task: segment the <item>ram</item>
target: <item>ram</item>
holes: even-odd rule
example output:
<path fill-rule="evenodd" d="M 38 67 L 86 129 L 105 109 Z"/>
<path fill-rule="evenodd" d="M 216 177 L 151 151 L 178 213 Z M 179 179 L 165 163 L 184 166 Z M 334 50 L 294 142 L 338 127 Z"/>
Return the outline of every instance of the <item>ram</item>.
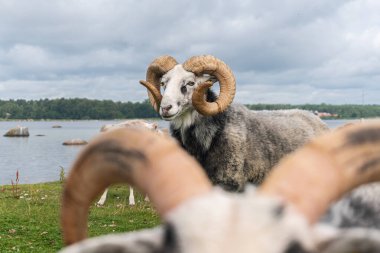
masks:
<path fill-rule="evenodd" d="M 247 182 L 257 184 L 261 183 L 268 172 L 283 156 L 293 151 L 317 135 L 327 130 L 327 126 L 316 116 L 309 112 L 300 110 L 264 111 L 250 111 L 244 106 L 237 104 L 230 105 L 235 95 L 235 78 L 230 68 L 222 61 L 212 56 L 194 56 L 183 64 L 179 64 L 172 56 L 163 56 L 156 59 L 148 66 L 146 77 L 146 81 L 139 81 L 147 88 L 150 101 L 157 112 L 161 115 L 162 119 L 170 121 L 171 134 L 177 139 L 185 149 L 199 161 L 214 184 L 222 185 L 226 190 L 241 191 Z M 220 84 L 220 93 L 218 98 L 210 88 L 218 80 Z"/>
<path fill-rule="evenodd" d="M 118 235 L 110 235 L 86 240 L 65 249 L 63 253 L 109 252 L 138 252 L 142 253 L 171 252 L 227 253 L 232 252 L 289 253 L 349 253 L 356 252 L 367 253 L 380 252 L 380 224 L 375 222 L 374 215 L 378 222 L 380 210 L 379 199 L 367 198 L 380 194 L 380 189 L 369 185 L 358 189 L 354 199 L 349 195 L 343 200 L 357 202 L 357 198 L 361 195 L 361 208 L 338 205 L 334 206 L 336 214 L 348 212 L 367 215 L 352 216 L 351 225 L 343 228 L 331 225 L 332 220 L 319 221 L 332 202 L 359 185 L 380 180 L 380 122 L 350 127 L 321 136 L 281 161 L 258 189 L 249 188 L 242 194 L 226 192 L 217 187 L 213 187 L 199 164 L 171 139 L 145 130 L 131 129 L 122 129 L 107 133 L 91 143 L 77 160 L 67 179 L 63 195 L 62 212 L 62 228 L 65 244 L 72 244 L 86 238 L 88 209 L 91 203 L 102 190 L 110 184 L 123 182 L 132 183 L 143 192 L 147 192 L 163 221 L 163 225 L 153 229 Z"/>

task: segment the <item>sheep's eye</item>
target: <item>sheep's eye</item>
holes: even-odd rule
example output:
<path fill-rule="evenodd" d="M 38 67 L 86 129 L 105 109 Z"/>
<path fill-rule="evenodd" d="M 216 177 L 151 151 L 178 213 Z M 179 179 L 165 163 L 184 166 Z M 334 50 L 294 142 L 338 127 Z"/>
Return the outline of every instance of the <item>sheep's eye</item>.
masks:
<path fill-rule="evenodd" d="M 162 87 L 166 85 L 164 84 L 166 83 L 162 82 L 160 84 Z"/>
<path fill-rule="evenodd" d="M 190 81 L 186 83 L 186 85 L 193 86 L 195 83 L 192 81 Z"/>

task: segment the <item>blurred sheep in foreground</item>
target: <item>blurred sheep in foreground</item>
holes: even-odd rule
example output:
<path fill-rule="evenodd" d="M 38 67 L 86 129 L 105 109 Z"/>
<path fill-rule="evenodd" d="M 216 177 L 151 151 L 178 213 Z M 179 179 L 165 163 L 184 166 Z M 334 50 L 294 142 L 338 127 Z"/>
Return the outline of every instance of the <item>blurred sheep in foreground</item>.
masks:
<path fill-rule="evenodd" d="M 356 217 L 349 226 L 342 228 L 332 225 L 333 221 L 325 216 L 322 223 L 320 220 L 332 203 L 356 187 L 366 183 L 380 180 L 380 122 L 347 127 L 339 131 L 333 131 L 318 138 L 284 159 L 272 171 L 261 186 L 256 189 L 252 187 L 242 194 L 229 193 L 212 186 L 204 171 L 197 162 L 183 150 L 170 138 L 138 129 L 119 129 L 102 135 L 90 144 L 77 160 L 66 182 L 63 197 L 61 220 L 65 245 L 75 244 L 61 251 L 64 253 L 89 252 L 195 252 L 200 253 L 249 252 L 272 253 L 338 253 L 359 252 L 363 253 L 380 252 L 380 238 L 378 218 L 380 211 L 380 200 L 372 197 L 380 194 L 379 187 L 363 186 L 345 197 L 349 202 L 351 197 L 360 198 L 362 209 L 353 208 L 349 205 L 333 205 L 335 215 L 349 211 L 376 215 L 351 216 Z M 130 183 L 148 194 L 164 223 L 158 227 L 137 232 L 99 237 L 78 242 L 86 238 L 88 211 L 93 200 L 110 184 L 123 182 Z M 373 223 L 370 228 L 360 225 Z"/>

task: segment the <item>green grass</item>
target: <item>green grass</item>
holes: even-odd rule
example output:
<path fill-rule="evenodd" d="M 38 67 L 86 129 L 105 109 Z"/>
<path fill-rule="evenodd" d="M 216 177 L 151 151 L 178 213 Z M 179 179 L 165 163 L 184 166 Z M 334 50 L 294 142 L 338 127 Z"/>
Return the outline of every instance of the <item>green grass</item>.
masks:
<path fill-rule="evenodd" d="M 0 186 L 0 252 L 55 252 L 63 247 L 59 222 L 60 200 L 62 184 L 58 182 L 41 184 L 23 185 L 19 185 L 19 198 L 16 198 L 11 186 Z M 160 223 L 158 216 L 150 204 L 143 201 L 143 196 L 135 193 L 136 201 L 136 206 L 128 206 L 128 187 L 124 186 L 115 186 L 110 189 L 105 207 L 97 207 L 93 206 L 90 211 L 89 224 L 89 233 L 90 237 L 106 234 L 136 230 L 144 228 L 154 227 Z"/>

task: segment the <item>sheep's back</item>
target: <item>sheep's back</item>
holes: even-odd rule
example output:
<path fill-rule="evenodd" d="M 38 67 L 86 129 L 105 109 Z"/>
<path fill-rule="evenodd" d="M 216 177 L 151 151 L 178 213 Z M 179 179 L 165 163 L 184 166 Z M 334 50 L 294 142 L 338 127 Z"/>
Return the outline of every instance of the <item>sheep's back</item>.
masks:
<path fill-rule="evenodd" d="M 251 117 L 253 122 L 259 122 L 263 124 L 266 129 L 277 134 L 280 140 L 286 140 L 290 144 L 296 145 L 297 147 L 304 144 L 312 138 L 319 135 L 328 130 L 327 126 L 321 119 L 310 112 L 296 109 L 290 110 L 264 111 L 251 111 Z"/>
<path fill-rule="evenodd" d="M 227 141 L 230 150 L 234 150 L 235 157 L 229 157 L 229 159 L 236 159 L 236 156 L 245 160 L 240 161 L 243 167 L 244 177 L 249 178 L 249 182 L 257 184 L 261 183 L 268 172 L 273 166 L 277 164 L 282 157 L 298 148 L 316 136 L 328 130 L 327 125 L 316 116 L 309 112 L 301 110 L 258 111 L 252 111 L 241 105 L 232 105 L 227 113 L 227 122 L 224 131 L 224 137 Z"/>

